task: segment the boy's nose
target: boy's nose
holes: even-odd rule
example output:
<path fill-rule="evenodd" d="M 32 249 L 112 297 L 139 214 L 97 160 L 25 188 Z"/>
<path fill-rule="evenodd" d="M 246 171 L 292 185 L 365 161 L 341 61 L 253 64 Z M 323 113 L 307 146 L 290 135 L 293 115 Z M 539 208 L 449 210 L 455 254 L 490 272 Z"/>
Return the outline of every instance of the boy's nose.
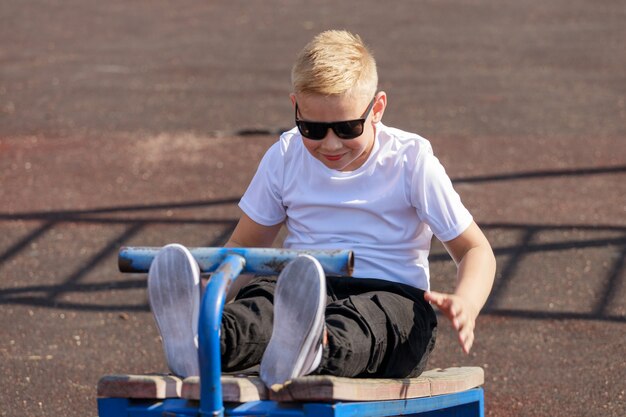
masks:
<path fill-rule="evenodd" d="M 326 150 L 335 150 L 340 149 L 343 145 L 340 138 L 336 136 L 336 135 L 332 129 L 328 129 L 327 135 L 326 136 L 322 141 L 321 147 Z"/>

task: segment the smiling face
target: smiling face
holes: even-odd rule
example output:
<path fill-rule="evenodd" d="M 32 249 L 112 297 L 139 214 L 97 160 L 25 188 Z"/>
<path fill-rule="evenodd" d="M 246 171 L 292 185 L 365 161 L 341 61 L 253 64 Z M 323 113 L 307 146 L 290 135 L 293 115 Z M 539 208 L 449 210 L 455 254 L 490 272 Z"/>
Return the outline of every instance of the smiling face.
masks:
<path fill-rule="evenodd" d="M 373 148 L 376 131 L 374 124 L 381 120 L 386 104 L 386 96 L 384 92 L 380 92 L 376 96 L 375 102 L 372 110 L 367 116 L 362 134 L 358 137 L 347 140 L 339 138 L 332 129 L 328 129 L 326 136 L 321 140 L 313 140 L 302 137 L 303 143 L 310 154 L 324 164 L 328 168 L 340 171 L 354 171 L 366 162 Z M 311 94 L 301 94 L 297 95 L 291 94 L 292 103 L 298 105 L 298 118 L 302 120 L 320 122 L 332 122 L 357 119 L 361 118 L 372 98 L 365 96 L 326 96 Z"/>

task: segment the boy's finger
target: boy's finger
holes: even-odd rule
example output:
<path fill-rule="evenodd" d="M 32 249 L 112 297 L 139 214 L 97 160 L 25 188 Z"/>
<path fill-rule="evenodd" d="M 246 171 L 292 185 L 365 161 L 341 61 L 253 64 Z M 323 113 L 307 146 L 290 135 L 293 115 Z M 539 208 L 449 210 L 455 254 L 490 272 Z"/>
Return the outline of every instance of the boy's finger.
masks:
<path fill-rule="evenodd" d="M 465 353 L 469 353 L 470 348 L 473 344 L 474 336 L 474 322 L 472 321 L 466 320 L 458 331 L 459 339 Z"/>
<path fill-rule="evenodd" d="M 464 352 L 465 354 L 469 354 L 470 351 L 473 344 L 473 333 L 470 333 L 465 339 L 461 340 L 461 344 Z"/>
<path fill-rule="evenodd" d="M 473 327 L 472 325 L 466 322 L 462 328 L 458 330 L 458 335 L 459 341 L 463 347 L 470 346 L 473 342 L 474 336 Z"/>
<path fill-rule="evenodd" d="M 441 310 L 443 310 L 449 316 L 450 307 L 452 303 L 451 299 L 447 294 L 439 293 L 430 293 L 431 296 L 426 299 L 435 305 Z"/>
<path fill-rule="evenodd" d="M 424 297 L 426 301 L 432 302 L 438 305 L 442 303 L 444 299 L 444 298 L 443 294 L 435 292 L 424 292 Z"/>
<path fill-rule="evenodd" d="M 464 315 L 460 312 L 456 313 L 455 312 L 451 312 L 452 316 L 452 323 L 455 330 L 459 331 L 463 330 L 462 329 L 465 325 L 465 319 Z"/>
<path fill-rule="evenodd" d="M 467 321 L 462 323 L 458 331 L 461 336 L 465 339 L 470 335 L 473 334 L 473 325 Z"/>

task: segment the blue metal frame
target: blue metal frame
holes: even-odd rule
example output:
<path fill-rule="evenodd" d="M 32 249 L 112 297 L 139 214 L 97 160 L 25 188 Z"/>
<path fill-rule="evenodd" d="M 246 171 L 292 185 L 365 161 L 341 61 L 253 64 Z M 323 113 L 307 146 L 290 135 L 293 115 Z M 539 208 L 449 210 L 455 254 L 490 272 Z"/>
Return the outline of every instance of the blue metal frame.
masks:
<path fill-rule="evenodd" d="M 244 268 L 246 261 L 243 257 L 237 254 L 231 254 L 226 256 L 217 271 L 211 276 L 203 297 L 201 305 L 198 334 L 199 340 L 199 357 L 201 388 L 200 415 L 215 416 L 223 416 L 224 409 L 222 399 L 221 374 L 220 329 L 223 309 L 228 288 Z"/>
<path fill-rule="evenodd" d="M 98 412 L 100 417 L 111 417 L 204 416 L 219 417 L 230 416 L 305 417 L 380 417 L 402 415 L 415 415 L 433 417 L 453 416 L 462 417 L 484 417 L 484 394 L 482 388 L 476 388 L 459 393 L 404 400 L 355 402 L 311 403 L 280 403 L 268 400 L 229 405 L 225 407 L 222 399 L 220 342 L 219 335 L 225 296 L 230 286 L 241 272 L 247 272 L 276 274 L 289 261 L 301 253 L 309 253 L 317 257 L 327 273 L 332 274 L 351 275 L 353 257 L 351 251 L 290 251 L 275 249 L 247 248 L 193 248 L 191 251 L 203 272 L 213 272 L 202 299 L 199 324 L 199 355 L 201 387 L 200 402 L 181 399 L 151 400 L 136 400 L 121 398 L 98 398 Z M 119 257 L 120 270 L 124 272 L 146 272 L 158 248 L 122 248 Z"/>
<path fill-rule="evenodd" d="M 190 416 L 207 415 L 241 417 L 247 416 L 288 417 L 365 417 L 408 416 L 433 417 L 484 417 L 484 395 L 482 387 L 469 390 L 458 393 L 404 400 L 359 402 L 311 403 L 280 403 L 273 401 L 255 401 L 239 404 L 229 404 L 221 413 L 209 414 L 199 411 L 198 402 L 181 399 L 171 399 L 155 401 L 108 398 L 98 400 L 99 417 L 118 417 L 122 416 L 135 417 Z"/>
<path fill-rule="evenodd" d="M 245 258 L 246 264 L 242 272 L 264 275 L 270 275 L 278 273 L 289 262 L 299 255 L 305 253 L 314 256 L 320 263 L 327 275 L 351 276 L 353 268 L 353 253 L 349 250 L 299 250 L 268 248 L 235 248 L 199 247 L 189 249 L 199 265 L 201 271 L 206 273 L 215 271 L 229 254 L 236 254 Z M 124 247 L 119 250 L 118 264 L 120 272 L 148 272 L 151 263 L 160 247 Z"/>

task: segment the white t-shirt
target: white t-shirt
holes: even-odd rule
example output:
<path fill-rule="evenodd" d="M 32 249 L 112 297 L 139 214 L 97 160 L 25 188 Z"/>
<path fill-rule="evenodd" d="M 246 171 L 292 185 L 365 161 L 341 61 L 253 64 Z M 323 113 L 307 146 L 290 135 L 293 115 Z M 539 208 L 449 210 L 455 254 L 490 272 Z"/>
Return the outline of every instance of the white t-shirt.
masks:
<path fill-rule="evenodd" d="M 376 278 L 403 283 L 425 290 L 429 289 L 428 256 L 432 235 L 445 242 L 456 238 L 472 223 L 472 216 L 463 205 L 443 167 L 433 153 L 429 142 L 418 135 L 387 127 L 378 122 L 375 144 L 367 161 L 355 171 L 345 172 L 329 169 L 307 151 L 296 128 L 282 134 L 279 140 L 265 154 L 254 177 L 238 205 L 254 222 L 269 226 L 285 221 L 288 233 L 284 243 L 284 248 L 301 249 L 349 249 L 354 251 L 355 261 L 353 276 L 361 278 Z"/>

